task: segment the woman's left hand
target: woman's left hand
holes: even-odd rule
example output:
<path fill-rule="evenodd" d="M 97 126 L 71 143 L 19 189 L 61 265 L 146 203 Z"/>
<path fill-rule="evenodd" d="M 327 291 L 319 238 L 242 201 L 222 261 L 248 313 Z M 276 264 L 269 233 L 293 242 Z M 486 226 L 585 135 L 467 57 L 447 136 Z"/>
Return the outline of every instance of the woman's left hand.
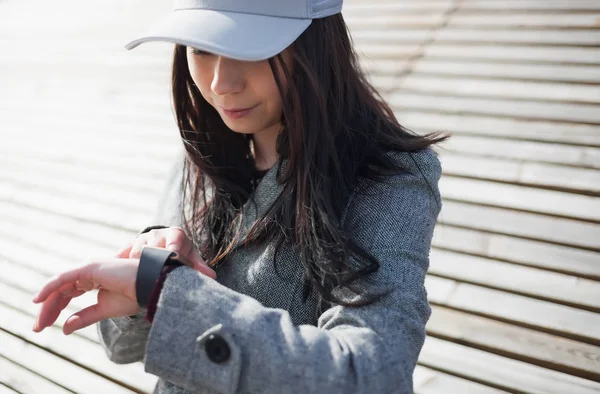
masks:
<path fill-rule="evenodd" d="M 43 303 L 32 331 L 39 332 L 53 324 L 72 299 L 94 289 L 98 289 L 97 303 L 86 308 L 70 316 L 65 323 L 63 329 L 64 334 L 68 335 L 77 330 L 91 325 L 107 318 L 111 318 L 135 315 L 141 311 L 137 301 L 135 287 L 139 259 L 112 258 L 103 260 L 95 260 L 78 268 L 57 275 L 47 282 L 33 300 L 34 303 Z"/>

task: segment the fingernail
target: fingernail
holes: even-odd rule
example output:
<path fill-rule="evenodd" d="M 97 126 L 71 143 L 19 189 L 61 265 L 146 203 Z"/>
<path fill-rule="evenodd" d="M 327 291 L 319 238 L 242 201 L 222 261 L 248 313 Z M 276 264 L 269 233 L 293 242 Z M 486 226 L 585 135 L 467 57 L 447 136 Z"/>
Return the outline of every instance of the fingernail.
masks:
<path fill-rule="evenodd" d="M 171 244 L 167 246 L 166 249 L 172 251 L 176 251 L 176 245 L 172 244 Z"/>
<path fill-rule="evenodd" d="M 39 296 L 39 293 L 38 293 L 33 297 L 32 302 L 34 302 L 34 304 L 37 300 Z"/>

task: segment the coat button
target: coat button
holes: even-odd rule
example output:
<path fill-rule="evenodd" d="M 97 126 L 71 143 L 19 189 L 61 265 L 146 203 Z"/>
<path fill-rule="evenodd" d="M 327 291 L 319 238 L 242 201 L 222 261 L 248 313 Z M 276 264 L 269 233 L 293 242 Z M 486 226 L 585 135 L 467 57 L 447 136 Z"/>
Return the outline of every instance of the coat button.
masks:
<path fill-rule="evenodd" d="M 215 363 L 222 363 L 228 360 L 230 356 L 230 349 L 228 343 L 219 335 L 212 334 L 206 339 L 205 346 L 205 350 L 210 360 Z"/>

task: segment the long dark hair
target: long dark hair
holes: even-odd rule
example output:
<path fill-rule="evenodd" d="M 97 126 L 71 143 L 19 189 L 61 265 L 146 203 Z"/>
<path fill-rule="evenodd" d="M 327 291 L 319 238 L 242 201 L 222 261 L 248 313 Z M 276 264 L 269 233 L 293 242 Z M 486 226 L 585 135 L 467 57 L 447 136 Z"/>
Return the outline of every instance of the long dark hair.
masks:
<path fill-rule="evenodd" d="M 448 137 L 439 133 L 420 136 L 400 126 L 392 111 L 367 80 L 361 70 L 343 16 L 339 14 L 314 21 L 291 47 L 294 65 L 292 74 L 279 54 L 268 60 L 283 100 L 282 130 L 277 139 L 276 146 L 279 163 L 285 162 L 276 175 L 282 191 L 266 213 L 256 221 L 243 241 L 246 245 L 255 242 L 275 242 L 276 250 L 287 242 L 297 249 L 305 271 L 304 298 L 314 289 L 318 292 L 322 308 L 323 302 L 357 306 L 371 303 L 382 295 L 372 295 L 355 302 L 344 301 L 332 291 L 341 289 L 361 293 L 351 285 L 379 268 L 377 260 L 359 247 L 348 237 L 341 224 L 342 211 L 360 178 L 376 181 L 387 175 L 403 171 L 385 153 L 391 151 L 419 151 Z M 229 130 L 213 107 L 205 101 L 194 84 L 188 69 L 185 46 L 176 45 L 173 64 L 172 90 L 175 113 L 187 154 L 184 166 L 184 230 L 194 240 L 203 240 L 197 244 L 211 266 L 219 265 L 238 242 L 238 231 L 243 220 L 242 206 L 250 198 L 256 173 L 249 136 Z M 286 93 L 282 88 L 284 79 L 287 83 Z M 277 66 L 284 72 L 281 76 Z"/>

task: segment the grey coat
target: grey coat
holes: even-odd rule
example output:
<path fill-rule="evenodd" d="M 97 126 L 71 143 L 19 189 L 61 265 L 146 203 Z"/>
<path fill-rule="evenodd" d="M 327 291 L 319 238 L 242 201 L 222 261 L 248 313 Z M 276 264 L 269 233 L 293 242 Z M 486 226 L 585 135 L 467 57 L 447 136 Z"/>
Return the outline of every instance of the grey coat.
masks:
<path fill-rule="evenodd" d="M 441 170 L 438 158 L 429 148 L 419 153 L 394 153 L 393 157 L 401 162 L 408 170 L 370 188 L 368 193 L 353 193 L 341 219 L 344 226 L 356 242 L 372 254 L 380 263 L 379 271 L 360 282 L 362 287 L 376 292 L 392 289 L 391 294 L 370 306 L 355 308 L 335 306 L 318 315 L 316 294 L 311 294 L 307 302 L 302 301 L 302 271 L 298 255 L 285 244 L 274 260 L 273 245 L 239 246 L 218 271 L 216 281 L 186 267 L 177 268 L 167 277 L 152 326 L 141 317 L 104 320 L 98 324 L 101 341 L 110 359 L 118 364 L 144 360 L 146 371 L 160 377 L 154 393 L 413 393 L 412 376 L 425 336 L 425 325 L 431 314 L 424 285 L 433 230 L 441 205 L 438 186 Z M 246 203 L 246 232 L 258 215 L 264 212 L 280 191 L 275 179 L 277 164 L 263 177 L 255 192 L 256 204 Z M 178 225 L 177 215 L 172 214 L 169 225 Z"/>

